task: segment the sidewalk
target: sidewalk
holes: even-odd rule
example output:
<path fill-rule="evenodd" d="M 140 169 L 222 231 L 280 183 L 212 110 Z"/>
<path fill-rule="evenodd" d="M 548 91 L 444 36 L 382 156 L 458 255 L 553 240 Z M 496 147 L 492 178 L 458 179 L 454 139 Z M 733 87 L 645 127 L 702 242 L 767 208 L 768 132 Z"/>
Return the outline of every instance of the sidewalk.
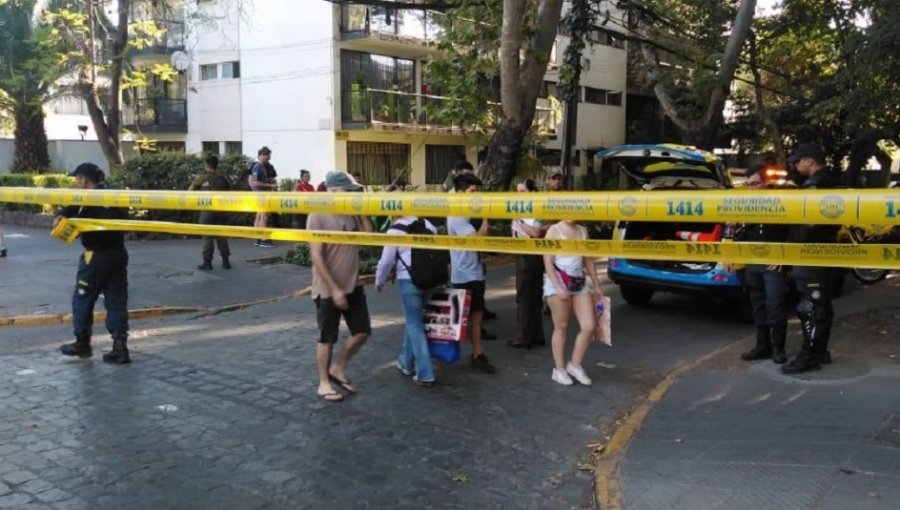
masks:
<path fill-rule="evenodd" d="M 900 280 L 895 280 L 861 290 L 864 296 L 836 301 L 837 316 L 832 337 L 834 364 L 798 377 L 784 376 L 772 362 L 743 363 L 737 357 L 750 343 L 728 351 L 682 376 L 652 411 L 624 454 L 621 471 L 626 509 L 704 509 L 708 508 L 753 509 L 817 508 L 838 509 L 856 508 L 893 509 L 900 499 Z M 795 323 L 788 346 L 796 348 L 800 341 Z"/>
<path fill-rule="evenodd" d="M 162 241 L 133 241 L 126 244 L 129 254 L 129 309 L 164 307 L 218 307 L 288 295 L 308 286 L 311 280 L 309 269 L 292 265 L 267 266 L 266 259 L 280 258 L 290 245 L 279 242 L 274 250 L 256 247 L 250 239 L 229 239 L 233 270 L 223 270 L 217 253 L 211 272 L 197 270 L 201 260 L 199 239 Z M 43 230 L 5 225 L 6 242 L 9 248 L 9 257 L 0 260 L 0 317 L 31 315 L 51 315 L 69 313 L 79 254 L 83 251 L 79 241 L 69 246 L 51 237 Z M 98 303 L 97 311 L 103 310 L 102 303 Z"/>

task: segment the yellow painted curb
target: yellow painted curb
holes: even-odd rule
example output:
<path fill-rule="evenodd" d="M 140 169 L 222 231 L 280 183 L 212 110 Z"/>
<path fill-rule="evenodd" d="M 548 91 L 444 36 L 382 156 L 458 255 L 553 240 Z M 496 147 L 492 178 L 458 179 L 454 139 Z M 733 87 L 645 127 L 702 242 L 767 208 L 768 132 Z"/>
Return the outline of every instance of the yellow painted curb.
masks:
<path fill-rule="evenodd" d="M 594 463 L 595 491 L 595 498 L 601 509 L 608 510 L 619 510 L 624 508 L 623 493 L 619 473 L 621 458 L 635 434 L 639 430 L 655 404 L 659 402 L 677 381 L 681 375 L 725 351 L 745 341 L 740 340 L 709 353 L 695 360 L 682 365 L 669 372 L 642 400 L 640 404 L 624 419 L 616 430 L 607 444 L 602 454 L 597 457 Z"/>
<path fill-rule="evenodd" d="M 0 327 L 7 326 L 38 326 L 70 323 L 73 315 L 67 312 L 66 314 L 41 315 L 27 315 L 7 317 L 0 317 Z M 129 320 L 137 320 L 185 313 L 200 312 L 208 309 L 204 307 L 155 307 L 151 308 L 136 309 L 129 311 Z M 106 312 L 100 311 L 94 313 L 94 320 L 98 322 L 106 320 Z"/>

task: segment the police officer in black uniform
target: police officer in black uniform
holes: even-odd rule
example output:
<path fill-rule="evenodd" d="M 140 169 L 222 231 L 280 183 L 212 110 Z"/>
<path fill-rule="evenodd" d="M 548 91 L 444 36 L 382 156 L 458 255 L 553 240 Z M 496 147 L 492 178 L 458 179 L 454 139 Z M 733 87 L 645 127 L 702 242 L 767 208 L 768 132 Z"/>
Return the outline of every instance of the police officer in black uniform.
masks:
<path fill-rule="evenodd" d="M 743 360 L 748 361 L 771 358 L 776 364 L 784 364 L 787 360 L 785 348 L 787 329 L 789 284 L 784 266 L 748 264 L 743 271 L 743 281 L 750 297 L 756 331 L 756 346 L 749 351 L 740 355 Z M 743 224 L 734 235 L 736 240 L 748 242 L 765 242 L 784 243 L 788 233 L 788 225 L 756 224 Z M 763 164 L 752 167 L 745 186 L 754 189 L 764 189 L 767 185 Z"/>
<path fill-rule="evenodd" d="M 123 232 L 118 231 L 83 232 L 81 239 L 85 250 L 79 260 L 76 285 L 72 301 L 75 342 L 62 345 L 60 350 L 64 355 L 88 358 L 92 356 L 91 340 L 94 306 L 100 294 L 104 294 L 104 303 L 107 311 L 106 326 L 113 340 L 113 350 L 103 355 L 103 360 L 108 363 L 125 364 L 131 362 L 127 346 L 127 339 L 129 331 L 127 301 L 128 294 L 127 271 L 128 254 L 125 248 Z M 54 227 L 61 217 L 75 218 L 126 219 L 127 209 L 98 206 L 73 206 L 63 208 L 54 222 Z M 80 189 L 105 189 L 104 172 L 94 163 L 82 163 L 70 174 L 76 178 L 76 187 Z"/>
<path fill-rule="evenodd" d="M 825 267 L 795 266 L 792 271 L 800 296 L 797 313 L 801 323 L 803 342 L 801 350 L 794 359 L 781 367 L 784 374 L 794 374 L 820 369 L 822 364 L 832 363 L 828 345 L 834 314 L 832 303 L 832 290 L 830 286 L 830 269 Z M 816 143 L 801 143 L 795 152 L 787 161 L 795 164 L 796 171 L 803 180 L 800 184 L 802 189 L 827 189 L 837 187 L 837 178 L 829 167 L 825 166 L 824 151 Z M 789 229 L 787 243 L 835 243 L 839 225 L 793 225 Z"/>

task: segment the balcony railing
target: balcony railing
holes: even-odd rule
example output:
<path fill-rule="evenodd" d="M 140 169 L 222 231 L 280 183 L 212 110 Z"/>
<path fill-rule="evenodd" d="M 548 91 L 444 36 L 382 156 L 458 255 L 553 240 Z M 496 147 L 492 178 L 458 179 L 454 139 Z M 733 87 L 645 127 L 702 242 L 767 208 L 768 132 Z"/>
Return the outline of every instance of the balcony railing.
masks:
<path fill-rule="evenodd" d="M 341 30 L 346 38 L 357 38 L 370 36 L 374 34 L 403 39 L 419 40 L 425 42 L 439 41 L 444 37 L 446 22 L 446 15 L 442 13 L 428 10 L 396 9 L 382 7 L 347 4 L 342 4 L 341 15 Z"/>
<path fill-rule="evenodd" d="M 122 125 L 127 128 L 135 128 L 143 131 L 162 132 L 187 132 L 187 119 L 186 100 L 180 99 L 140 99 L 132 101 L 131 105 L 123 108 L 122 113 Z"/>
<path fill-rule="evenodd" d="M 404 92 L 372 89 L 362 89 L 342 92 L 342 123 L 350 128 L 354 125 L 385 130 L 413 130 L 453 132 L 460 131 L 471 127 L 445 121 L 437 117 L 435 112 L 453 99 L 445 97 Z M 540 136 L 554 136 L 558 122 L 556 110 L 537 107 L 534 124 Z M 489 104 L 488 109 L 492 118 L 488 118 L 489 123 L 493 119 L 499 118 L 500 109 L 498 104 Z"/>

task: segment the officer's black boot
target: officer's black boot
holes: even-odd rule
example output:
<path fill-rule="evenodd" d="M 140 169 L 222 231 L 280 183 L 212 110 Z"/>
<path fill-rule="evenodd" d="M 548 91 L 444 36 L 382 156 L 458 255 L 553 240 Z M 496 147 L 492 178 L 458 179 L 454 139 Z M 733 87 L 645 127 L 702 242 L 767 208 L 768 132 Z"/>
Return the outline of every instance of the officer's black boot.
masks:
<path fill-rule="evenodd" d="M 117 364 L 126 364 L 131 362 L 126 339 L 114 339 L 112 351 L 103 355 L 103 361 L 108 363 Z"/>
<path fill-rule="evenodd" d="M 77 356 L 80 358 L 88 358 L 92 357 L 91 336 L 78 336 L 75 342 L 62 345 L 60 348 L 61 353 L 67 356 Z"/>
<path fill-rule="evenodd" d="M 762 359 L 767 359 L 772 357 L 771 331 L 769 326 L 757 326 L 756 345 L 754 348 L 747 352 L 741 354 L 741 358 L 746 361 L 750 361 Z"/>
<path fill-rule="evenodd" d="M 198 270 L 210 271 L 213 269 L 211 261 L 207 260 L 205 260 L 202 264 L 198 266 Z"/>
<path fill-rule="evenodd" d="M 821 364 L 832 364 L 832 358 L 828 345 L 830 337 L 831 324 L 821 320 L 821 323 L 817 325 L 817 332 L 821 333 L 820 337 L 821 339 L 817 342 L 815 354 L 817 361 Z"/>
<path fill-rule="evenodd" d="M 787 323 L 782 323 L 771 326 L 771 337 L 773 349 L 773 353 L 772 358 L 774 363 L 779 364 L 783 364 L 787 362 L 786 350 L 785 349 L 786 345 L 787 327 Z"/>
<path fill-rule="evenodd" d="M 228 270 L 232 268 L 232 266 L 229 260 L 229 257 L 223 257 L 222 260 L 222 268 Z"/>
<path fill-rule="evenodd" d="M 804 341 L 801 350 L 794 358 L 780 368 L 783 374 L 796 374 L 821 369 L 821 366 L 815 355 L 815 351 L 816 347 L 815 342 L 816 333 L 814 323 L 810 320 L 801 318 L 801 324 Z"/>

